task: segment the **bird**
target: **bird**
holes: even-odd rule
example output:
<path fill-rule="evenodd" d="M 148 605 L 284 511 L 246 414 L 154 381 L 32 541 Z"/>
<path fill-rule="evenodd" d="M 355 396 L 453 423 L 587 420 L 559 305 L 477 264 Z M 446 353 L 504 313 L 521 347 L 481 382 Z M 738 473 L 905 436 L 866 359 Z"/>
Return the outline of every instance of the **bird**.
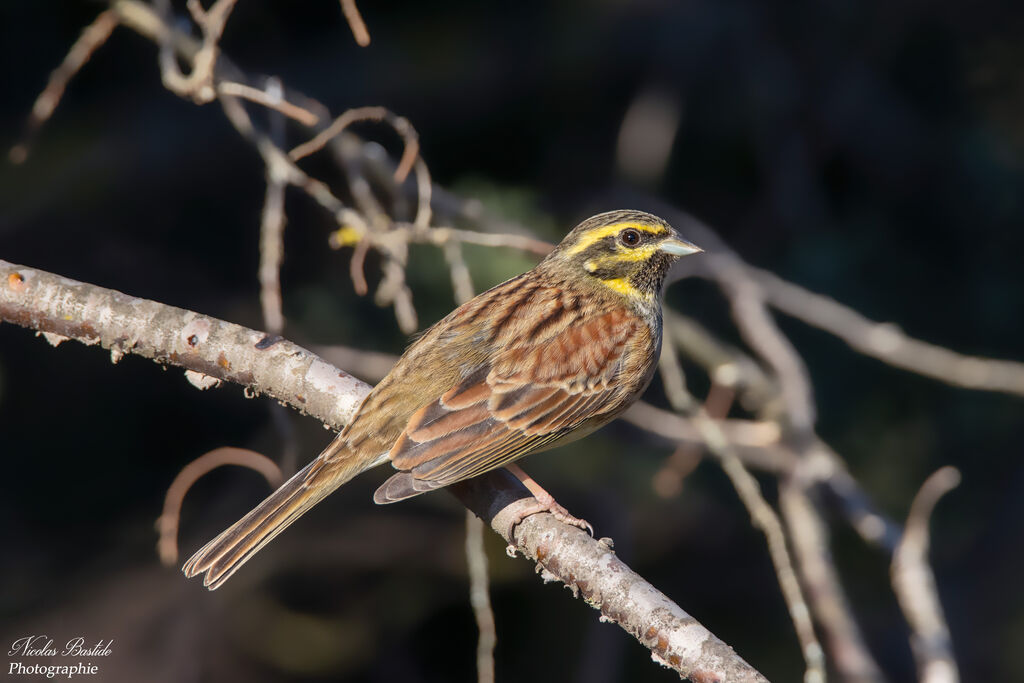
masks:
<path fill-rule="evenodd" d="M 638 210 L 618 210 L 595 215 L 579 223 L 537 266 L 465 302 L 422 334 L 362 402 L 351 421 L 318 456 L 250 512 L 195 553 L 182 568 L 188 578 L 204 574 L 203 584 L 211 591 L 219 587 L 259 550 L 333 491 L 366 470 L 389 462 L 396 471 L 374 492 L 376 504 L 394 503 L 506 466 L 534 493 L 538 503 L 519 518 L 544 510 L 585 529 L 589 524 L 572 516 L 513 463 L 521 457 L 581 438 L 613 420 L 630 406 L 649 385 L 659 359 L 662 335 L 661 302 L 665 277 L 674 261 L 703 250 L 682 238 L 664 219 Z"/>

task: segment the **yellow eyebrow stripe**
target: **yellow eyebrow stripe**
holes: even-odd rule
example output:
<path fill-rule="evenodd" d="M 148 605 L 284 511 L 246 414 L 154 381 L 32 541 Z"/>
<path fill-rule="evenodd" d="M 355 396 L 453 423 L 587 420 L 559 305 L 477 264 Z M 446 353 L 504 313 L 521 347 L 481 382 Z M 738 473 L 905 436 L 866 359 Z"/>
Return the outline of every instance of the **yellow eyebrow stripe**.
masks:
<path fill-rule="evenodd" d="M 582 236 L 579 242 L 571 247 L 568 252 L 570 254 L 578 254 L 597 242 L 626 228 L 633 228 L 640 231 L 656 235 L 666 234 L 667 230 L 663 226 L 640 223 L 630 221 L 612 224 L 591 230 Z"/>

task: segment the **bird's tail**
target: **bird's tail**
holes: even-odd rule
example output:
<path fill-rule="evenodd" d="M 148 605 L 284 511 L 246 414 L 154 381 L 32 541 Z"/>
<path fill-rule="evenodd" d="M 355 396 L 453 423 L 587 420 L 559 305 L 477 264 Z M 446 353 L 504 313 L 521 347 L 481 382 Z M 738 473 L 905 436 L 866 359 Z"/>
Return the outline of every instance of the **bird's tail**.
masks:
<path fill-rule="evenodd" d="M 351 452 L 338 457 L 336 441 L 322 454 L 293 476 L 254 509 L 195 553 L 183 566 L 183 572 L 189 578 L 205 573 L 203 584 L 211 590 L 218 588 L 258 551 L 296 520 L 337 488 L 363 471 L 378 464 L 380 459 L 368 462 Z"/>

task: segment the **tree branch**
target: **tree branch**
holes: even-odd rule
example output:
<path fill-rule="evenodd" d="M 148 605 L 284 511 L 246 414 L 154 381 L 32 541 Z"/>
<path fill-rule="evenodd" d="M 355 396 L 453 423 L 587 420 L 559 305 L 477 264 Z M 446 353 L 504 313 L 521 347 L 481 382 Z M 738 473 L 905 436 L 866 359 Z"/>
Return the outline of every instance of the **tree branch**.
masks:
<path fill-rule="evenodd" d="M 961 475 L 957 469 L 947 466 L 933 473 L 924 483 L 912 502 L 903 537 L 893 558 L 891 569 L 892 583 L 901 608 L 912 630 L 911 643 L 921 683 L 959 683 L 959 671 L 954 657 L 949 628 L 940 603 L 934 575 L 928 560 L 930 537 L 928 526 L 931 513 L 940 498 L 960 484 Z"/>
<path fill-rule="evenodd" d="M 54 346 L 70 338 L 110 350 L 113 363 L 129 353 L 244 386 L 248 394 L 267 394 L 338 429 L 347 422 L 371 387 L 336 368 L 309 351 L 283 339 L 200 314 L 14 264 L 0 260 L 0 319 L 43 333 Z M 603 619 L 617 623 L 651 651 L 653 659 L 697 683 L 767 681 L 728 646 L 620 560 L 606 540 L 599 541 L 548 514 L 536 514 L 513 526 L 517 510 L 532 503 L 528 491 L 502 469 L 451 487 L 452 493 L 510 543 L 511 548 L 536 561 L 545 581 L 559 580 L 601 612 Z"/>
<path fill-rule="evenodd" d="M 38 330 L 55 346 L 69 338 L 108 349 L 114 364 L 129 353 L 244 386 L 248 395 L 266 394 L 337 429 L 345 425 L 368 390 L 367 384 L 335 368 L 307 350 L 288 341 L 201 314 L 84 283 L 0 260 L 0 320 Z"/>

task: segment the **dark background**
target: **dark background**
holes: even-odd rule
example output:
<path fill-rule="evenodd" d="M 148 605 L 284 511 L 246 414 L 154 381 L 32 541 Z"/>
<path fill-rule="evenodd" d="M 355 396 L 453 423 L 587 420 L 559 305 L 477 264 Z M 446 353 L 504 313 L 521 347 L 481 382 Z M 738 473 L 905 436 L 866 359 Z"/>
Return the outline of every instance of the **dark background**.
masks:
<path fill-rule="evenodd" d="M 357 48 L 335 2 L 239 2 L 222 42 L 226 54 L 249 73 L 273 74 L 338 111 L 378 103 L 410 119 L 420 132 L 424 158 L 440 183 L 554 239 L 628 185 L 615 166 L 615 143 L 626 109 L 642 92 L 655 91 L 678 103 L 683 117 L 665 172 L 648 190 L 713 225 L 745 259 L 926 340 L 966 353 L 1024 360 L 1022 193 L 1024 189 L 1024 6 L 1013 2 L 731 2 L 360 3 L 374 43 Z M 0 635 L 114 640 L 113 655 L 100 664 L 105 680 L 472 680 L 476 630 L 467 597 L 460 507 L 443 492 L 382 510 L 370 498 L 384 472 L 365 474 L 300 522 L 214 595 L 157 562 L 153 527 L 168 483 L 187 462 L 218 445 L 246 446 L 279 458 L 282 447 L 267 400 L 246 400 L 237 386 L 199 394 L 175 371 L 129 356 L 113 367 L 106 352 L 69 342 L 54 350 L 27 330 L 0 327 L 0 543 Z M 257 234 L 264 188 L 262 164 L 213 105 L 196 107 L 161 88 L 154 45 L 122 28 L 77 77 L 23 166 L 0 166 L 0 258 L 258 327 Z M 902 519 L 919 484 L 940 465 L 960 467 L 965 482 L 936 509 L 932 558 L 962 674 L 967 681 L 1024 680 L 1023 400 L 957 389 L 865 359 L 822 332 L 782 319 L 812 373 L 820 411 L 819 430 L 885 512 Z M 762 541 L 718 466 L 705 461 L 673 500 L 659 499 L 649 483 L 670 449 L 618 424 L 557 455 L 527 460 L 526 467 L 566 505 L 613 539 L 622 558 L 776 681 L 798 681 L 803 663 Z M 488 533 L 498 634 L 498 680 L 669 681 L 644 649 L 563 590 L 541 584 L 526 561 L 505 559 L 497 538 Z M 396 352 L 406 343 L 391 314 L 352 292 L 346 253 L 326 248 L 330 219 L 298 193 L 289 192 L 283 289 L 289 339 Z M 100 4 L 41 2 L 5 3 L 0 13 L 0 147 L 16 143 L 35 96 Z M 837 562 L 873 654 L 896 682 L 915 677 L 905 627 L 888 586 L 887 559 L 834 518 Z M 229 467 L 202 480 L 185 500 L 180 543 L 186 555 L 261 499 L 267 486 L 253 473 Z M 440 252 L 414 248 L 409 273 L 422 323 L 433 322 L 454 304 Z M 707 284 L 684 280 L 669 291 L 668 302 L 735 341 L 722 298 Z M 470 250 L 478 290 L 529 266 L 531 260 L 512 251 Z M 301 462 L 330 440 L 314 421 L 294 417 Z M 396 154 L 401 145 L 387 130 L 358 127 Z M 647 398 L 665 404 L 657 385 Z"/>

